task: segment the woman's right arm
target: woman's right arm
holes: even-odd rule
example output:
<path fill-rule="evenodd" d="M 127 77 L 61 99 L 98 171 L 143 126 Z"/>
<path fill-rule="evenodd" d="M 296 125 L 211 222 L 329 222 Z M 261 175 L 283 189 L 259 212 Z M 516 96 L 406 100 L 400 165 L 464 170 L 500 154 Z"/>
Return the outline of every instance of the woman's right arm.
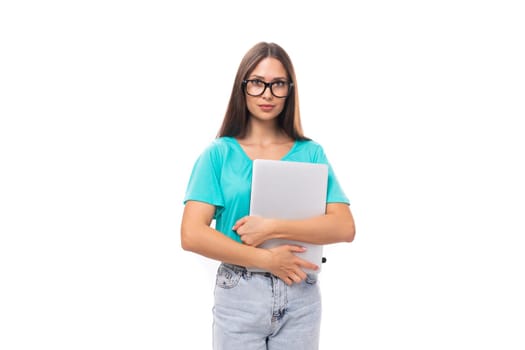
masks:
<path fill-rule="evenodd" d="M 181 225 L 181 244 L 183 249 L 223 262 L 243 266 L 257 267 L 271 272 L 289 284 L 302 281 L 307 276 L 301 268 L 316 269 L 315 265 L 297 257 L 292 253 L 303 251 L 300 247 L 289 245 L 268 249 L 257 248 L 234 241 L 216 230 L 210 227 L 215 210 L 214 206 L 207 203 L 190 200 L 186 202 Z"/>

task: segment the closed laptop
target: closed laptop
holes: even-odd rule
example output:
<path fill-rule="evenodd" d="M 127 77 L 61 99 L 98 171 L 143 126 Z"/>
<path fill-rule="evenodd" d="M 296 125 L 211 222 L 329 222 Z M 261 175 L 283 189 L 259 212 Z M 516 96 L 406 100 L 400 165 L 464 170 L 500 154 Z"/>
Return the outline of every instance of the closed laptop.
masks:
<path fill-rule="evenodd" d="M 250 214 L 269 218 L 286 219 L 304 219 L 325 214 L 328 176 L 328 166 L 324 164 L 276 160 L 266 160 L 258 159 L 253 161 L 252 185 L 250 203 Z M 305 247 L 306 251 L 296 255 L 319 266 L 318 271 L 304 270 L 308 273 L 316 273 L 320 271 L 323 257 L 323 246 L 314 244 L 290 240 L 274 239 L 263 243 L 260 247 L 269 248 L 284 244 L 293 244 Z M 262 271 L 250 267 L 249 271 Z"/>

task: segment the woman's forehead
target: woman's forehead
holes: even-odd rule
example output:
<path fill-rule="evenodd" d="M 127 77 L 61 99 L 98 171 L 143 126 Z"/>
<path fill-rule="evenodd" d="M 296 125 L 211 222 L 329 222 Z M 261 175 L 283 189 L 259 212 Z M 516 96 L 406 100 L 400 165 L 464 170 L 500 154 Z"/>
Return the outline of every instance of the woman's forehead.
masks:
<path fill-rule="evenodd" d="M 251 73 L 250 76 L 256 76 L 266 78 L 277 78 L 279 77 L 286 78 L 287 72 L 284 66 L 278 59 L 271 57 L 267 57 L 260 61 Z"/>

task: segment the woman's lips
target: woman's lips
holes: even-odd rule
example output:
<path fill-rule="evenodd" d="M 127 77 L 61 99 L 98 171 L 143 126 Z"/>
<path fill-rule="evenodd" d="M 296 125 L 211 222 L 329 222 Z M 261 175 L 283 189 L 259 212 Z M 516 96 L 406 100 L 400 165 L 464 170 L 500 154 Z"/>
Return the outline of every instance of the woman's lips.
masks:
<path fill-rule="evenodd" d="M 272 105 L 259 105 L 259 108 L 264 111 L 266 112 L 270 111 L 275 107 Z"/>

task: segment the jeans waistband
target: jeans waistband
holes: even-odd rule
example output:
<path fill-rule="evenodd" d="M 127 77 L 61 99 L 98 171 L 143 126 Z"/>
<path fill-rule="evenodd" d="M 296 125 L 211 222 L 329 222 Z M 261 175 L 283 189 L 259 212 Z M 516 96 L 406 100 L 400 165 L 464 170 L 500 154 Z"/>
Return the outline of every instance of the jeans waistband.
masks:
<path fill-rule="evenodd" d="M 243 266 L 226 263 L 223 262 L 222 265 L 232 270 L 237 273 L 241 273 L 246 275 L 250 275 L 254 274 L 263 275 L 267 277 L 270 277 L 274 275 L 269 272 L 267 272 L 261 271 L 263 272 L 255 271 L 249 271 L 247 268 Z"/>

